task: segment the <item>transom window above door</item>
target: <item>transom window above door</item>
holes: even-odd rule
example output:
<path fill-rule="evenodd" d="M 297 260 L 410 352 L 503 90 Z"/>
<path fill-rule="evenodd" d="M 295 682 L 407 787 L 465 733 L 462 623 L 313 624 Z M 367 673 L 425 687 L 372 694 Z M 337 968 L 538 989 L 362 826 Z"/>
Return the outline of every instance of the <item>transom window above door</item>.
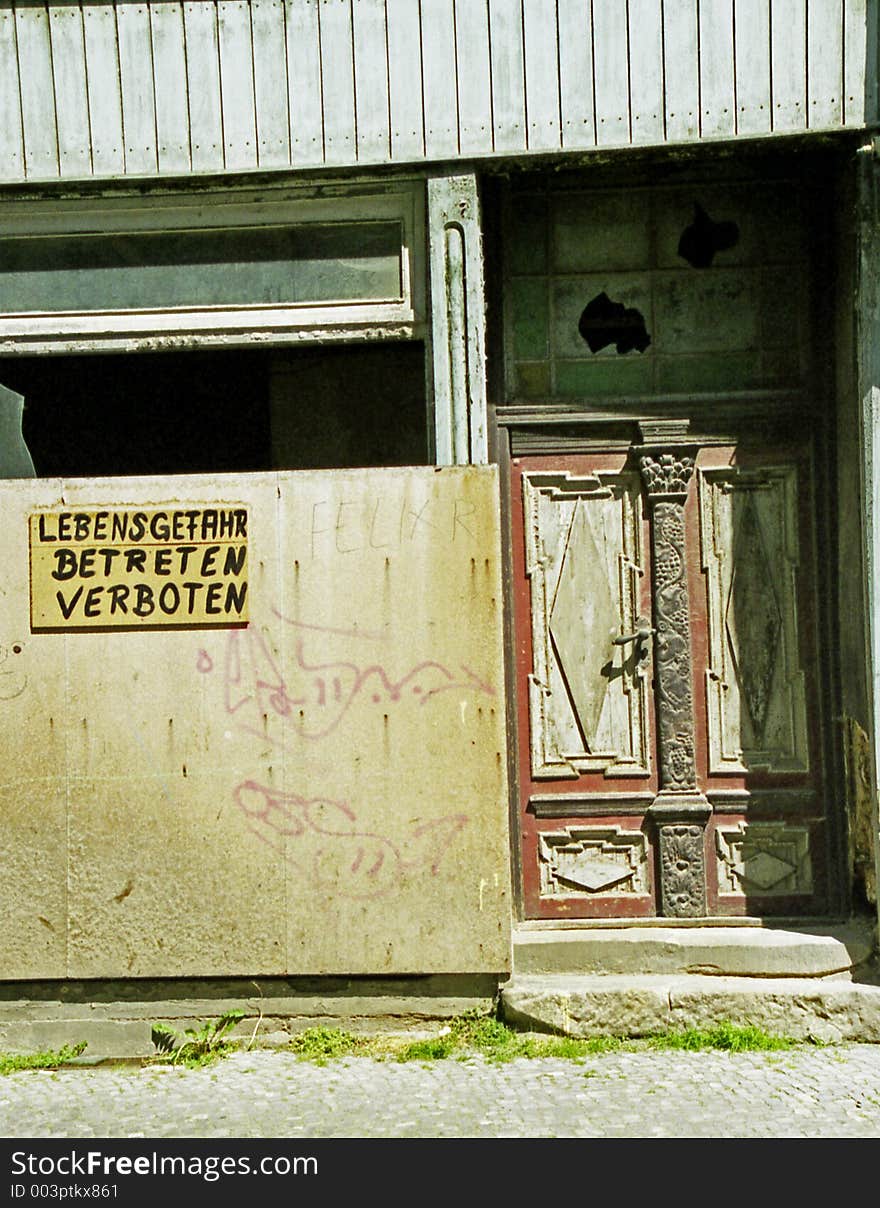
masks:
<path fill-rule="evenodd" d="M 0 353 L 151 350 L 195 345 L 240 346 L 255 339 L 263 343 L 368 338 L 419 339 L 424 335 L 423 185 L 398 181 L 392 185 L 279 189 L 252 192 L 195 193 L 6 203 L 0 223 Z"/>

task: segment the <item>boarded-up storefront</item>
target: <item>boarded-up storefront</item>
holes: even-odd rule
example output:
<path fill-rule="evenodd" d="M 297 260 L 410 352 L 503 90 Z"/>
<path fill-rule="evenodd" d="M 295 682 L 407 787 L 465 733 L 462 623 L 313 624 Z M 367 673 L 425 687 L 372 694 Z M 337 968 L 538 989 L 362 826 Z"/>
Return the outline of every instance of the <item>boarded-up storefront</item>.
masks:
<path fill-rule="evenodd" d="M 508 965 L 509 897 L 497 476 L 489 467 L 167 478 L 157 486 L 142 480 L 8 482 L 2 486 L 4 589 L 0 602 L 3 659 L 0 680 L 4 801 L 3 964 L 20 979 L 500 971 Z"/>

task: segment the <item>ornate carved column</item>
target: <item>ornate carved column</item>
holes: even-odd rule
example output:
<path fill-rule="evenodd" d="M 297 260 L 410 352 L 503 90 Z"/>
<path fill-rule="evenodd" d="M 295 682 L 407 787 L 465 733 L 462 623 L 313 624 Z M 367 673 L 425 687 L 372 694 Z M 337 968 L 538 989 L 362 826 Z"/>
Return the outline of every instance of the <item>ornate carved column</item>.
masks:
<path fill-rule="evenodd" d="M 654 675 L 658 733 L 660 791 L 647 812 L 657 826 L 660 861 L 660 913 L 669 917 L 705 917 L 707 908 L 704 842 L 705 823 L 712 811 L 705 797 L 698 789 L 696 776 L 692 662 L 687 577 L 684 508 L 688 484 L 693 472 L 695 450 L 684 447 L 640 448 L 640 468 L 652 514 L 653 609 L 655 634 Z M 660 436 L 660 424 L 642 427 L 642 436 Z"/>

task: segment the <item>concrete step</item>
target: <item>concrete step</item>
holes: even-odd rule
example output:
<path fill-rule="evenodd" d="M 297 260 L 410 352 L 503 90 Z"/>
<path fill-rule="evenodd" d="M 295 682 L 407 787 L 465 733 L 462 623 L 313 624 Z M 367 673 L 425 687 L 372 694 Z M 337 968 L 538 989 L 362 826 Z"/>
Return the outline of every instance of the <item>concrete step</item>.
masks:
<path fill-rule="evenodd" d="M 663 975 L 658 974 L 536 975 L 515 974 L 500 990 L 500 1012 L 510 1026 L 579 1037 L 606 1036 L 638 1037 L 681 1028 L 708 1029 L 726 1021 L 737 1026 L 756 1026 L 773 1035 L 831 1043 L 846 1041 L 880 1043 L 880 985 L 854 982 L 845 978 L 714 976 L 699 974 Z"/>
<path fill-rule="evenodd" d="M 843 922 L 788 926 L 745 920 L 738 924 L 713 920 L 697 925 L 658 920 L 622 925 L 523 923 L 514 928 L 512 976 L 499 990 L 502 1017 L 514 1026 L 578 1036 L 612 1035 L 639 1036 L 684 1027 L 706 1029 L 724 1021 L 798 1039 L 880 1041 L 880 975 L 876 959 L 876 928 L 874 918 L 854 918 Z"/>
<path fill-rule="evenodd" d="M 874 922 L 870 919 L 854 919 L 842 923 L 805 926 L 733 925 L 679 926 L 659 925 L 601 926 L 554 926 L 521 924 L 515 928 L 513 938 L 513 974 L 702 974 L 766 977 L 821 977 L 850 974 L 870 961 L 874 950 Z"/>

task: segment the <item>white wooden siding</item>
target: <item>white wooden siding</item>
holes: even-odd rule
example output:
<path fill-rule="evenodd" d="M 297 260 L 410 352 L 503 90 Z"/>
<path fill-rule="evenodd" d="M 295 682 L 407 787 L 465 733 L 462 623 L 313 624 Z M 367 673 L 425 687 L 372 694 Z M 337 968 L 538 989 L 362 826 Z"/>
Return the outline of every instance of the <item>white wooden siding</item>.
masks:
<path fill-rule="evenodd" d="M 876 83 L 866 75 L 867 0 L 185 0 L 56 1 L 0 0 L 0 181 L 75 179 L 446 161 L 632 145 L 653 145 L 871 126 L 878 120 L 865 98 L 876 96 Z"/>

